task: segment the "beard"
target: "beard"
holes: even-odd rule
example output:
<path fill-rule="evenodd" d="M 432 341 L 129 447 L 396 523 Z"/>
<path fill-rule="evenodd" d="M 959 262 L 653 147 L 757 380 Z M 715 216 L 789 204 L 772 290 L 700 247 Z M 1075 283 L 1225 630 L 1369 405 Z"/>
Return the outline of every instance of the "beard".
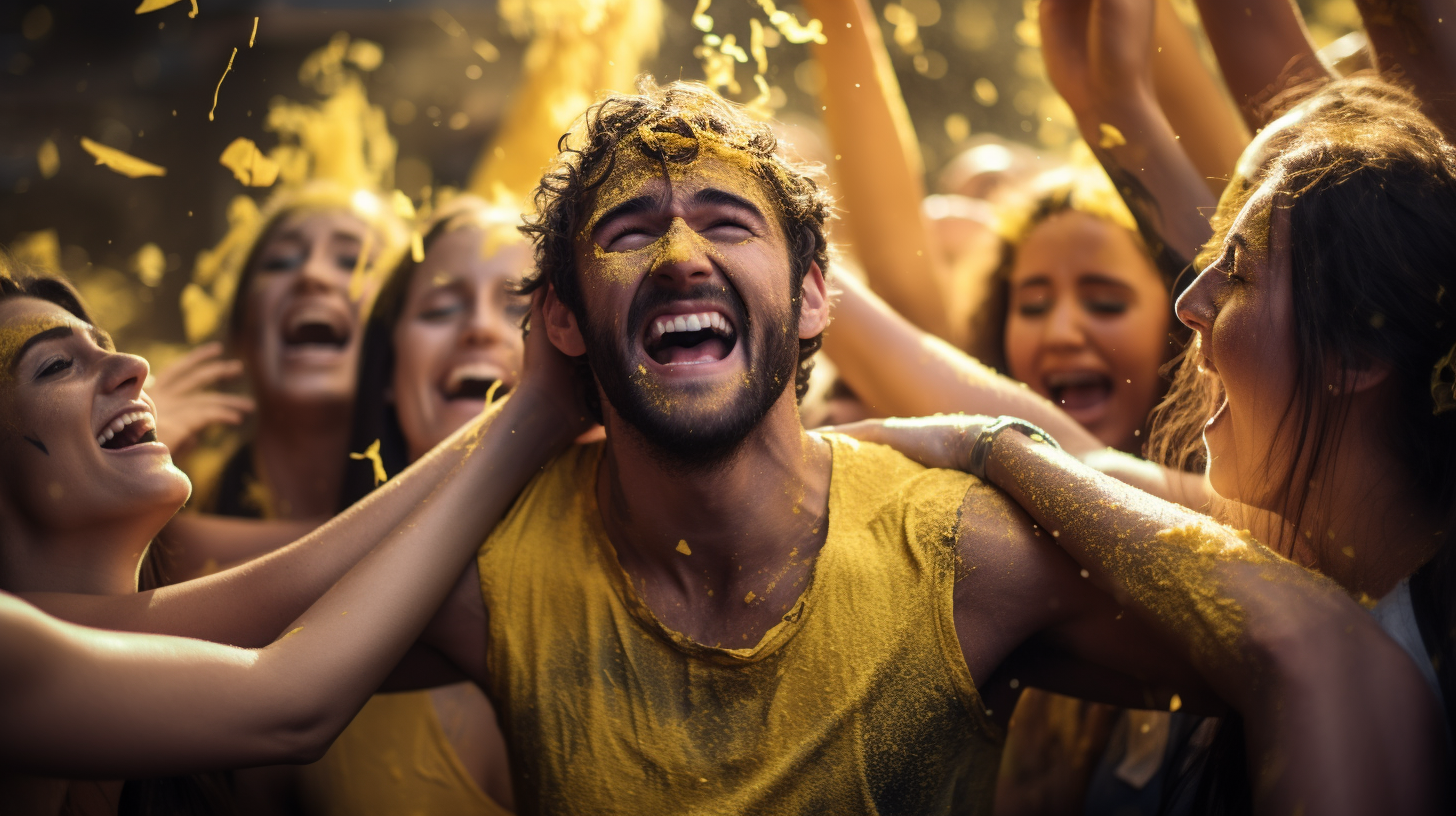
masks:
<path fill-rule="evenodd" d="M 731 457 L 759 424 L 795 378 L 799 360 L 798 317 L 794 302 L 782 314 L 768 314 L 751 323 L 737 293 L 731 288 L 704 284 L 685 292 L 643 288 L 629 311 L 625 335 L 615 336 L 611 330 L 585 319 L 586 356 L 602 394 L 619 416 L 655 450 L 661 462 L 682 470 L 713 466 Z M 748 369 L 741 386 L 696 383 L 675 386 L 676 393 L 668 395 L 631 358 L 644 332 L 645 316 L 659 305 L 693 299 L 717 301 L 732 318 L 737 332 L 734 350 L 742 353 Z M 793 331 L 769 330 L 786 325 Z"/>

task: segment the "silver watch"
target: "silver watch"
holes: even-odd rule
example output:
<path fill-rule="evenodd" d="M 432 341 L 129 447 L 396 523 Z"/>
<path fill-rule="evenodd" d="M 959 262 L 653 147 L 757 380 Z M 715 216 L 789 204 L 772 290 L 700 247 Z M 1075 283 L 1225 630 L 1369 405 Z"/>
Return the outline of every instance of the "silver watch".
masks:
<path fill-rule="evenodd" d="M 981 430 L 970 452 L 968 472 L 980 479 L 985 480 L 987 468 L 993 444 L 999 434 L 1008 429 L 1013 429 L 1036 441 L 1046 443 L 1057 449 L 1062 449 L 1054 438 L 1036 425 L 1015 417 L 1002 415 Z"/>

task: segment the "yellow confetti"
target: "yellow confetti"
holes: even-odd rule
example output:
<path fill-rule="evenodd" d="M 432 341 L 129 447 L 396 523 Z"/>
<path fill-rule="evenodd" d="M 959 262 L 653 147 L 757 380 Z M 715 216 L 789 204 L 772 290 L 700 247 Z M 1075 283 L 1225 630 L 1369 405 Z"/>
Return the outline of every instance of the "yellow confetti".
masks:
<path fill-rule="evenodd" d="M 376 43 L 365 40 L 355 40 L 348 46 L 347 55 L 347 60 L 363 71 L 368 72 L 374 71 L 382 64 L 383 56 L 382 48 Z"/>
<path fill-rule="evenodd" d="M 221 85 L 231 68 L 238 49 L 234 46 L 227 65 L 215 88 L 213 104 L 208 116 L 208 121 L 213 121 Z"/>
<path fill-rule="evenodd" d="M 720 50 L 740 63 L 746 63 L 748 60 L 748 55 L 741 47 L 736 44 L 736 37 L 732 34 L 728 34 L 721 40 Z"/>
<path fill-rule="evenodd" d="M 416 210 L 411 199 L 402 190 L 394 189 L 391 201 L 394 212 L 401 218 L 405 220 L 414 220 L 416 217 Z"/>
<path fill-rule="evenodd" d="M 58 150 L 53 140 L 47 139 L 41 143 L 37 153 L 37 162 L 40 173 L 46 179 L 52 178 L 58 172 L 60 163 Z"/>
<path fill-rule="evenodd" d="M 81 137 L 81 146 L 96 159 L 96 164 L 106 166 L 118 173 L 133 178 L 148 176 L 166 176 L 166 168 L 144 161 L 124 152 L 93 141 L 88 138 Z"/>
<path fill-rule="evenodd" d="M 248 46 L 252 48 L 255 41 L 260 17 L 255 16 Z"/>
<path fill-rule="evenodd" d="M 807 24 L 800 24 L 794 15 L 777 9 L 773 0 L 757 0 L 772 24 L 790 43 L 800 44 L 808 42 L 824 44 L 828 39 L 824 36 L 822 22 L 811 18 Z"/>
<path fill-rule="evenodd" d="M 412 230 L 410 238 L 410 249 L 412 261 L 417 264 L 423 262 L 425 255 L 421 233 L 417 230 Z"/>
<path fill-rule="evenodd" d="M 1103 149 L 1109 149 L 1128 144 L 1122 133 L 1115 126 L 1102 122 L 1099 126 L 1100 133 L 1099 146 Z"/>
<path fill-rule="evenodd" d="M 768 59 L 764 41 L 764 34 L 762 24 L 755 18 L 750 18 L 750 51 L 756 62 L 758 74 L 766 74 L 768 70 Z"/>
<path fill-rule="evenodd" d="M 489 407 L 493 403 L 496 394 L 502 385 L 502 380 L 496 380 L 489 386 L 485 395 L 485 407 Z"/>
<path fill-rule="evenodd" d="M 139 15 L 162 9 L 182 1 L 180 0 L 145 0 L 136 8 L 134 13 Z"/>
<path fill-rule="evenodd" d="M 431 18 L 444 32 L 453 37 L 465 36 L 466 30 L 454 17 L 444 10 L 437 9 L 429 13 Z"/>
<path fill-rule="evenodd" d="M 252 140 L 239 136 L 223 152 L 219 160 L 221 164 L 231 170 L 237 179 L 245 185 L 257 187 L 267 187 L 275 182 L 279 173 L 279 165 L 262 153 Z"/>
<path fill-rule="evenodd" d="M 1182 702 L 1180 696 L 1176 693 L 1171 696 L 1169 708 L 1169 712 L 1177 712 L 1182 706 Z"/>
<path fill-rule="evenodd" d="M 499 60 L 500 54 L 498 48 L 488 41 L 482 38 L 476 38 L 472 47 L 475 53 L 483 60 L 488 63 L 493 63 Z"/>
<path fill-rule="evenodd" d="M 222 314 L 222 307 L 218 300 L 212 297 L 202 286 L 194 282 L 186 285 L 181 293 L 179 305 L 183 315 L 184 329 L 189 343 L 197 343 L 211 335 L 217 327 Z"/>
<path fill-rule="evenodd" d="M 159 285 L 165 272 L 166 262 L 165 255 L 156 243 L 146 243 L 130 258 L 130 266 L 141 282 L 149 287 L 155 287 Z"/>
<path fill-rule="evenodd" d="M 197 0 L 191 0 L 191 8 L 188 14 L 189 18 L 194 18 L 198 15 L 199 11 Z"/>
<path fill-rule="evenodd" d="M 286 639 L 303 630 L 304 628 L 303 626 L 299 626 L 289 631 L 279 638 L 279 641 Z"/>
<path fill-rule="evenodd" d="M 354 460 L 367 460 L 372 463 L 373 469 L 374 483 L 376 487 L 385 482 L 388 478 L 379 452 L 380 448 L 380 440 L 376 439 L 361 453 L 350 452 L 349 457 Z"/>
<path fill-rule="evenodd" d="M 751 590 L 744 596 L 744 603 L 747 604 L 752 602 L 756 598 L 756 594 Z"/>
<path fill-rule="evenodd" d="M 697 4 L 691 19 L 693 25 L 701 31 L 706 32 L 710 32 L 713 30 L 714 22 L 713 18 L 705 13 L 711 5 L 711 0 L 698 0 Z"/>
<path fill-rule="evenodd" d="M 676 547 L 676 551 L 684 555 L 689 556 L 692 554 L 690 547 L 685 540 L 680 540 Z"/>

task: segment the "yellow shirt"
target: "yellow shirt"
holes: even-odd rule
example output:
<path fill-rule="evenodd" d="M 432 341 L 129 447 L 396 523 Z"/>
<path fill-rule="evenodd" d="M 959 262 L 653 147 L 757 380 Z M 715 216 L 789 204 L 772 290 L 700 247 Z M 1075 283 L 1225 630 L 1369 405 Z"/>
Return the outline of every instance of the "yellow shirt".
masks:
<path fill-rule="evenodd" d="M 459 759 L 441 727 L 428 691 L 375 694 L 319 761 L 299 768 L 300 797 L 306 813 L 322 816 L 510 816 L 507 811 L 481 791 Z"/>
<path fill-rule="evenodd" d="M 661 625 L 635 594 L 602 527 L 594 489 L 601 445 L 573 448 L 535 479 L 479 551 L 479 564 L 490 627 L 488 659 L 490 690 L 510 751 L 517 807 L 521 813 L 737 814 L 742 813 L 947 813 L 955 797 L 988 810 L 1000 751 L 1000 732 L 987 718 L 956 638 L 952 607 L 957 562 L 954 534 L 959 505 L 975 479 L 964 474 L 924 469 L 888 448 L 830 435 L 833 455 L 827 537 L 808 587 L 790 611 L 753 648 L 725 649 L 702 645 Z"/>

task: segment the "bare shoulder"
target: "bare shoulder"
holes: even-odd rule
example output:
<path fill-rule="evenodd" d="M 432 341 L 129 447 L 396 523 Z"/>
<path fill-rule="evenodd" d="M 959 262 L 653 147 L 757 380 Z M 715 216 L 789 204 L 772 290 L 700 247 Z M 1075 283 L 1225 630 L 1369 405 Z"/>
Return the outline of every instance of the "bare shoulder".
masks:
<path fill-rule="evenodd" d="M 15 596 L 0 591 L 0 654 L 5 654 L 4 669 L 0 671 L 0 689 L 9 698 L 10 693 L 32 682 L 59 659 L 66 646 L 64 626 Z"/>

